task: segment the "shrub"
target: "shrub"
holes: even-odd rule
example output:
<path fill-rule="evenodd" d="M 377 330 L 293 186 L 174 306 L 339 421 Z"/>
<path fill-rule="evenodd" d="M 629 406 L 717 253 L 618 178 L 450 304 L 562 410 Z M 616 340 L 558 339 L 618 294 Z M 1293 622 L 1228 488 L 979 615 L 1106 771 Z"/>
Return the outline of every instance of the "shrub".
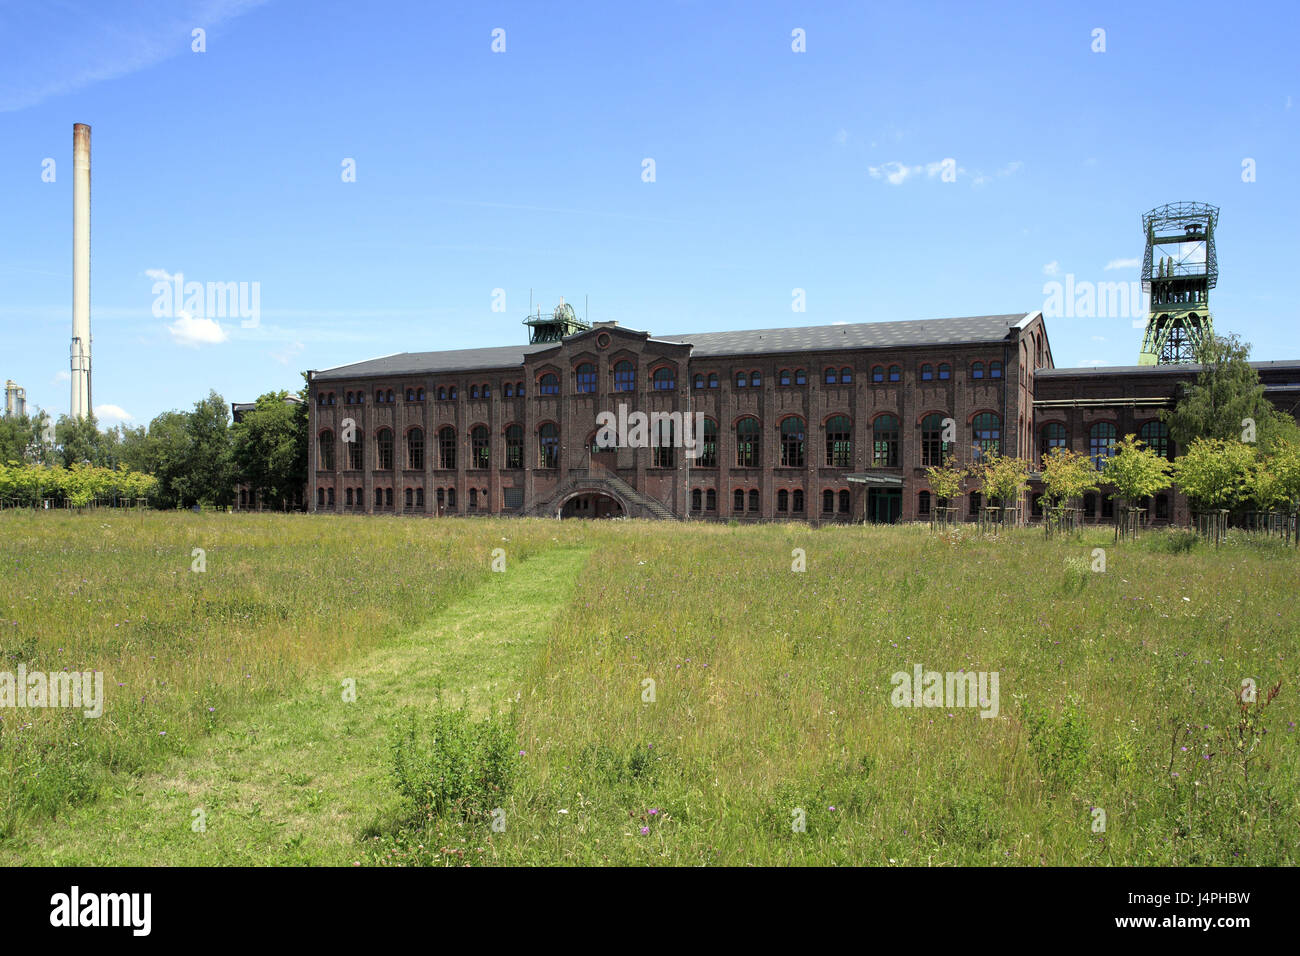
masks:
<path fill-rule="evenodd" d="M 480 722 L 473 722 L 465 709 L 451 709 L 439 703 L 428 718 L 419 721 L 413 711 L 407 710 L 397 722 L 390 747 L 393 774 L 399 793 L 409 801 L 422 818 L 436 817 L 451 813 L 467 817 L 485 814 L 498 805 L 510 785 L 516 767 L 514 721 L 493 713 Z"/>

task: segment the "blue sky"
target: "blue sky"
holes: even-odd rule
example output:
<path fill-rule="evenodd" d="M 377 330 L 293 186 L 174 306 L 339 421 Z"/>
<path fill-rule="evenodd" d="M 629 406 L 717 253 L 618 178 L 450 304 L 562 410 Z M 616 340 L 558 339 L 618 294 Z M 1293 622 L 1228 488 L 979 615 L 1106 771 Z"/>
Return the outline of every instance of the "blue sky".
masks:
<path fill-rule="evenodd" d="M 299 372 L 396 352 L 520 343 L 531 290 L 545 308 L 590 297 L 589 317 L 661 333 L 1020 312 L 1043 309 L 1047 281 L 1136 281 L 1142 211 L 1173 200 L 1218 204 L 1220 284 L 1211 297 L 1216 326 L 1253 342 L 1255 359 L 1300 358 L 1291 287 L 1300 211 L 1298 5 L 957 3 L 387 3 L 194 0 L 32 3 L 0 2 L 0 377 L 17 379 L 35 405 L 66 413 L 71 301 L 72 123 L 93 126 L 93 275 L 94 401 L 103 421 L 138 424 L 218 390 L 230 401 L 300 384 Z M 1048 319 L 1056 365 L 1134 364 L 1141 332 L 1125 317 Z M 259 283 L 258 322 L 155 310 L 154 277 L 179 273 L 188 281 Z M 192 51 L 194 28 L 205 29 L 206 52 Z M 492 52 L 493 30 L 505 30 L 505 52 Z M 44 159 L 55 159 L 55 182 L 42 181 Z M 806 312 L 793 312 L 794 289 L 804 289 Z M 356 182 L 342 181 L 346 159 L 356 161 Z M 806 52 L 792 50 L 794 30 L 804 30 Z M 643 160 L 654 160 L 654 182 L 643 181 Z"/>

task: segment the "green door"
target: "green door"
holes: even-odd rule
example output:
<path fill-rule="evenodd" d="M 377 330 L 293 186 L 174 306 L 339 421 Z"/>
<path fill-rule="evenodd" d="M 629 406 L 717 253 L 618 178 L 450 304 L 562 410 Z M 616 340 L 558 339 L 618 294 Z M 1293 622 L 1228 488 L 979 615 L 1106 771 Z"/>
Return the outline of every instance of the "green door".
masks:
<path fill-rule="evenodd" d="M 901 515 L 902 494 L 900 488 L 869 488 L 868 493 L 867 514 L 868 520 L 874 523 L 897 523 Z"/>

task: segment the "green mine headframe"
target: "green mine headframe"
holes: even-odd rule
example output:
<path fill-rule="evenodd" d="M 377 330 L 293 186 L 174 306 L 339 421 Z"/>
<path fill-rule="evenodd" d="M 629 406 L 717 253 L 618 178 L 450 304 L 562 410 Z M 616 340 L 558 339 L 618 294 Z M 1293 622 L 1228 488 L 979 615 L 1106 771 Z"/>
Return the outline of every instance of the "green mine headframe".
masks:
<path fill-rule="evenodd" d="M 577 317 L 574 309 L 561 298 L 560 303 L 549 316 L 542 315 L 539 307 L 538 312 L 527 317 L 522 323 L 530 328 L 530 344 L 558 342 L 567 336 L 592 327 Z"/>
<path fill-rule="evenodd" d="M 1199 345 L 1214 334 L 1207 293 L 1217 284 L 1218 270 L 1214 236 L 1219 216 L 1219 207 L 1197 202 L 1177 202 L 1156 208 L 1143 215 L 1142 222 L 1146 240 L 1142 272 L 1142 288 L 1150 297 L 1146 328 L 1138 361 L 1139 365 L 1194 363 Z"/>

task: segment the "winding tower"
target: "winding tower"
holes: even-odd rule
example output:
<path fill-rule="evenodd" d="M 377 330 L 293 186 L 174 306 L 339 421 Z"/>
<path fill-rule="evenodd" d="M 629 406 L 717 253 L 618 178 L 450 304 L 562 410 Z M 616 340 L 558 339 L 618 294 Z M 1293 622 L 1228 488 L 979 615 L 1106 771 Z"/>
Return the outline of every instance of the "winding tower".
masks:
<path fill-rule="evenodd" d="M 573 308 L 562 298 L 550 316 L 543 315 L 539 307 L 537 312 L 528 316 L 522 323 L 530 328 L 529 344 L 559 342 L 567 336 L 591 328 L 588 323 L 578 318 Z"/>
<path fill-rule="evenodd" d="M 1142 287 L 1149 295 L 1149 310 L 1138 365 L 1185 364 L 1195 362 L 1198 347 L 1214 333 L 1207 293 L 1217 284 L 1218 270 L 1214 236 L 1219 216 L 1219 207 L 1197 202 L 1177 202 L 1158 207 L 1144 214 L 1142 220 L 1146 240 L 1142 271 Z"/>

